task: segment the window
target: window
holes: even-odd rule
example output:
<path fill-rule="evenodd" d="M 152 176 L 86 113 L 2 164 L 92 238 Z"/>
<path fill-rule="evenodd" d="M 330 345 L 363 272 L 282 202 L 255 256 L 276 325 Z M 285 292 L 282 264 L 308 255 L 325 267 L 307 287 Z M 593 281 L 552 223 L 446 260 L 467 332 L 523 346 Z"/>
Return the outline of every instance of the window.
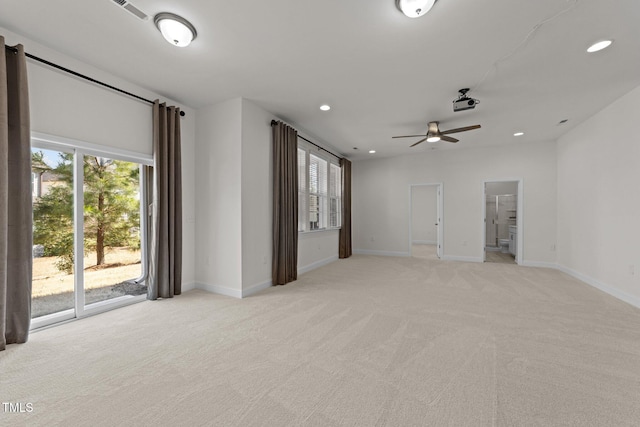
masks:
<path fill-rule="evenodd" d="M 307 216 L 307 207 L 308 203 L 307 199 L 308 189 L 306 184 L 307 182 L 307 161 L 306 163 L 307 153 L 304 149 L 298 148 L 298 211 L 298 231 L 301 232 L 306 230 Z"/>
<path fill-rule="evenodd" d="M 329 226 L 333 228 L 337 228 L 341 227 L 341 200 L 342 190 L 341 171 L 341 167 L 332 163 L 330 165 L 329 188 Z"/>
<path fill-rule="evenodd" d="M 151 165 L 151 157 L 61 138 L 39 135 L 32 138 L 33 221 L 34 229 L 32 296 L 32 328 L 72 318 L 91 314 L 141 299 L 146 295 L 146 285 L 143 280 L 146 273 L 146 203 L 141 203 L 145 187 L 143 165 Z"/>
<path fill-rule="evenodd" d="M 322 152 L 312 145 L 300 141 L 298 147 L 298 199 L 299 208 L 298 231 L 303 232 L 337 228 L 341 227 L 341 168 L 334 157 L 326 153 Z"/>

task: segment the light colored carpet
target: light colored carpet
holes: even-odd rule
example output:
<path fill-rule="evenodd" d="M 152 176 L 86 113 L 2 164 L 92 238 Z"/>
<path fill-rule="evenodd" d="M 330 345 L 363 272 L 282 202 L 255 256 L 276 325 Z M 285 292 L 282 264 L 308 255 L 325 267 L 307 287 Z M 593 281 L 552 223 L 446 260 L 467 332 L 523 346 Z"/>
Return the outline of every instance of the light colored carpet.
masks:
<path fill-rule="evenodd" d="M 412 247 L 412 257 L 417 258 L 421 258 L 430 260 L 435 261 L 439 260 L 437 254 L 437 250 L 436 245 L 417 245 L 413 244 Z"/>
<path fill-rule="evenodd" d="M 146 302 L 32 334 L 28 344 L 12 346 L 0 355 L 0 401 L 33 403 L 33 413 L 0 415 L 0 425 L 116 426 L 121 425 L 180 426 L 525 426 L 637 426 L 640 419 L 640 311 L 556 271 L 503 264 L 479 264 L 356 255 L 302 275 L 296 283 L 269 289 L 244 301 L 194 290 L 171 300 Z"/>

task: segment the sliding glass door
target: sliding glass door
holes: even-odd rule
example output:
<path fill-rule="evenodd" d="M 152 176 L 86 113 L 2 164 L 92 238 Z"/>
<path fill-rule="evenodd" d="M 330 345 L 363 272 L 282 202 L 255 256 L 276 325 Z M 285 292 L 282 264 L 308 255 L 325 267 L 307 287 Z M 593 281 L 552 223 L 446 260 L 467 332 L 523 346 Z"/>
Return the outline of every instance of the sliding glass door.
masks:
<path fill-rule="evenodd" d="M 108 300 L 146 294 L 146 285 L 139 282 L 143 275 L 141 256 L 140 200 L 141 182 L 140 164 L 85 154 L 83 163 L 84 175 L 83 195 L 84 201 L 84 302 L 86 308 Z"/>
<path fill-rule="evenodd" d="M 145 202 L 143 166 L 151 164 L 151 159 L 141 155 L 53 137 L 39 137 L 32 140 L 32 189 L 34 222 L 32 328 L 97 312 L 144 299 L 146 294 L 145 274 L 146 244 L 146 219 L 147 207 Z"/>
<path fill-rule="evenodd" d="M 66 318 L 74 318 L 75 299 L 74 295 L 75 275 L 73 259 L 74 241 L 73 206 L 73 152 L 32 148 L 32 155 L 33 241 L 32 319 L 54 314 L 61 314 Z"/>

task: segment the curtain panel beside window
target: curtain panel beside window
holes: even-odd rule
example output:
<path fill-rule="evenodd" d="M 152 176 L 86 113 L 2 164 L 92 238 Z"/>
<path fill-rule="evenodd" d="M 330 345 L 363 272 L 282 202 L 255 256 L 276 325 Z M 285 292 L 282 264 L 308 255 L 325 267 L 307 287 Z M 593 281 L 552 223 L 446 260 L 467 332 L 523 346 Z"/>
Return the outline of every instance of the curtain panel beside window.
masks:
<path fill-rule="evenodd" d="M 151 246 L 149 257 L 148 299 L 169 298 L 181 294 L 182 260 L 182 205 L 180 109 L 172 106 L 168 107 L 156 100 L 153 107 L 153 149 L 154 153 L 153 182 L 153 194 Z"/>
<path fill-rule="evenodd" d="M 351 217 L 351 162 L 343 157 L 340 161 L 342 172 L 342 223 L 339 234 L 339 258 L 349 258 L 352 254 Z"/>
<path fill-rule="evenodd" d="M 297 151 L 297 131 L 281 122 L 276 122 L 272 124 L 273 140 L 273 230 L 272 253 L 272 285 L 283 285 L 297 279 L 298 225 L 298 181 L 297 170 L 298 166 Z"/>
<path fill-rule="evenodd" d="M 0 35 L 0 44 L 4 53 L 0 57 L 0 350 L 4 350 L 7 344 L 27 342 L 31 317 L 32 261 L 32 225 L 30 123 L 26 62 L 26 57 L 22 44 L 12 49 L 6 49 L 4 38 Z"/>

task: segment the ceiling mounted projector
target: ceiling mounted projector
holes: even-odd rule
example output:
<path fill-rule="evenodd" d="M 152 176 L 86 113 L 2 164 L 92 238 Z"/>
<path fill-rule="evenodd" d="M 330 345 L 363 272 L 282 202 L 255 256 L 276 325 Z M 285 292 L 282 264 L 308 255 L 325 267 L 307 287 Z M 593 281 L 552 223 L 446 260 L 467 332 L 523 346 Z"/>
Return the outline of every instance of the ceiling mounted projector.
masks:
<path fill-rule="evenodd" d="M 480 103 L 480 101 L 466 96 L 467 92 L 471 89 L 467 88 L 464 88 L 459 90 L 460 95 L 457 99 L 453 101 L 453 111 L 456 112 L 465 110 L 474 109 L 476 105 Z"/>

